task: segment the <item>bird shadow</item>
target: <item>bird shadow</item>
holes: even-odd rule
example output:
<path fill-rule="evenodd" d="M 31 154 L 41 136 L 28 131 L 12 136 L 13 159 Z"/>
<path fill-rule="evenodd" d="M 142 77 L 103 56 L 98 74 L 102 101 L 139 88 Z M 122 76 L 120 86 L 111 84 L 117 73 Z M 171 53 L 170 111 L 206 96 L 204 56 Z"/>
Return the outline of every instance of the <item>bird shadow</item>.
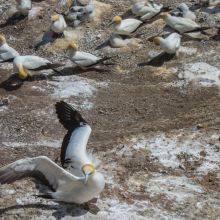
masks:
<path fill-rule="evenodd" d="M 17 74 L 14 74 L 9 77 L 9 78 L 4 81 L 0 83 L 0 88 L 1 88 L 7 91 L 12 91 L 17 90 L 26 82 L 42 81 L 44 80 L 57 81 L 52 78 L 54 74 L 47 75 L 43 74 L 36 75 L 32 76 L 29 76 L 25 79 L 24 80 L 19 78 Z"/>
<path fill-rule="evenodd" d="M 56 34 L 51 31 L 48 31 L 44 33 L 40 42 L 39 42 L 34 46 L 34 50 L 37 51 L 40 47 L 45 45 L 49 43 L 53 43 L 56 39 L 60 38 L 64 35 L 60 34 Z"/>
<path fill-rule="evenodd" d="M 91 67 L 87 69 L 83 69 L 77 66 L 72 66 L 74 67 L 66 67 L 59 71 L 60 72 L 55 72 L 50 75 L 50 77 L 64 76 L 79 75 L 83 73 L 95 71 L 95 72 L 99 72 L 108 71 L 107 69 L 95 67 Z"/>
<path fill-rule="evenodd" d="M 0 25 L 0 28 L 3 28 L 9 26 L 15 25 L 26 18 L 27 16 L 20 14 L 22 13 L 16 12 L 12 15 L 12 16 L 7 19 L 6 22 Z"/>
<path fill-rule="evenodd" d="M 7 212 L 14 210 L 34 209 L 32 208 L 43 210 L 54 210 L 52 214 L 57 220 L 59 220 L 65 217 L 66 216 L 70 216 L 75 217 L 84 215 L 89 212 L 93 214 L 97 214 L 98 212 L 93 208 L 86 207 L 86 205 L 69 204 L 65 203 L 58 203 L 53 205 L 47 204 L 37 203 L 33 203 L 35 204 L 16 205 L 10 206 L 5 208 L 1 208 L 0 211 L 0 217 L 4 217 L 4 214 L 5 216 Z M 96 209 L 99 211 L 99 208 Z"/>
<path fill-rule="evenodd" d="M 139 63 L 138 65 L 139 67 L 150 66 L 159 67 L 163 66 L 164 63 L 168 62 L 175 57 L 175 54 L 168 54 L 165 52 L 163 52 L 158 55 L 154 57 L 150 60 L 146 62 Z"/>
<path fill-rule="evenodd" d="M 109 38 L 103 42 L 96 47 L 95 50 L 99 50 L 104 48 L 110 45 Z"/>
<path fill-rule="evenodd" d="M 6 90 L 7 91 L 11 91 L 19 89 L 22 85 L 23 85 L 24 81 L 20 79 L 17 75 L 18 74 L 14 74 L 12 75 L 7 79 L 4 81 L 0 83 L 0 88 L 2 88 Z"/>

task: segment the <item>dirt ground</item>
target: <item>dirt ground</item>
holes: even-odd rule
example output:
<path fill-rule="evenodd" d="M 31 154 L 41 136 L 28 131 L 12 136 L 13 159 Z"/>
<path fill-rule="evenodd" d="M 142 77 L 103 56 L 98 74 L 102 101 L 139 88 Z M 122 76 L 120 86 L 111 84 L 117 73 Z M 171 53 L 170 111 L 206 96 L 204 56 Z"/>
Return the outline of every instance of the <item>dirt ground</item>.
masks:
<path fill-rule="evenodd" d="M 119 218 L 124 219 L 218 219 L 220 215 L 220 106 L 220 43 L 217 39 L 199 40 L 184 38 L 179 56 L 159 66 L 142 66 L 137 64 L 146 62 L 150 54 L 160 51 L 148 38 L 155 35 L 165 27 L 164 23 L 157 18 L 141 27 L 137 32 L 144 33 L 136 43 L 124 48 L 113 48 L 109 46 L 96 50 L 97 46 L 103 43 L 110 35 L 112 30 L 108 25 L 115 14 L 130 16 L 127 12 L 133 1 L 121 0 L 103 0 L 99 2 L 110 10 L 101 11 L 99 23 L 93 22 L 86 23 L 76 29 L 68 28 L 67 33 L 74 33 L 80 49 L 101 56 L 112 56 L 112 60 L 116 65 L 107 71 L 78 71 L 69 60 L 64 58 L 66 40 L 62 38 L 41 47 L 36 52 L 33 48 L 50 26 L 50 16 L 54 10 L 54 3 L 50 1 L 35 1 L 35 5 L 44 5 L 44 16 L 31 21 L 24 19 L 13 25 L 4 25 L 13 10 L 16 1 L 0 1 L 0 13 L 2 18 L 0 24 L 0 32 L 6 36 L 8 43 L 24 55 L 32 53 L 66 65 L 61 70 L 62 74 L 49 77 L 51 71 L 42 72 L 28 80 L 18 87 L 12 88 L 5 87 L 5 82 L 13 74 L 13 65 L 9 63 L 0 64 L 0 101 L 7 100 L 8 104 L 0 107 L 0 166 L 21 158 L 45 155 L 59 163 L 60 146 L 65 132 L 55 116 L 54 104 L 61 99 L 73 104 L 82 114 L 94 129 L 87 147 L 101 162 L 100 169 L 106 177 L 106 187 L 94 207 L 88 208 L 67 204 L 61 204 L 35 197 L 37 193 L 34 183 L 29 180 L 22 180 L 10 185 L 0 186 L 0 219 L 115 219 Z M 220 19 L 219 11 L 208 16 L 203 24 L 214 22 L 219 25 Z M 183 1 L 160 1 L 173 8 Z M 201 24 L 205 12 L 197 12 Z M 191 6 L 195 1 L 187 1 Z M 191 73 L 195 78 L 188 78 Z"/>

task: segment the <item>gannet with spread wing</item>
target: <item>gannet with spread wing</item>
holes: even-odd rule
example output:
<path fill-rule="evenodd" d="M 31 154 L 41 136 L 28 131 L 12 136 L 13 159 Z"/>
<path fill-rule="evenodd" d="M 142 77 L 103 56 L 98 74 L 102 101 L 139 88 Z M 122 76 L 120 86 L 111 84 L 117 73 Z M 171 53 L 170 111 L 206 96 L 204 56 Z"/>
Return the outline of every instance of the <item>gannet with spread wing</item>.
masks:
<path fill-rule="evenodd" d="M 56 164 L 46 156 L 42 156 L 31 158 L 22 159 L 8 165 L 0 169 L 0 184 L 11 183 L 19 179 L 27 177 L 34 177 L 35 179 L 43 181 L 44 185 L 50 186 L 52 190 L 46 195 L 57 201 L 81 204 L 89 201 L 98 196 L 103 191 L 105 183 L 103 175 L 97 171 L 96 171 L 94 162 L 87 152 L 86 149 L 87 142 L 91 132 L 91 129 L 89 125 L 75 109 L 66 103 L 61 101 L 56 104 L 56 112 L 61 123 L 68 131 L 63 141 L 61 153 L 61 162 L 63 166 L 70 168 L 70 171 L 67 171 Z M 76 173 L 81 175 L 76 177 Z"/>

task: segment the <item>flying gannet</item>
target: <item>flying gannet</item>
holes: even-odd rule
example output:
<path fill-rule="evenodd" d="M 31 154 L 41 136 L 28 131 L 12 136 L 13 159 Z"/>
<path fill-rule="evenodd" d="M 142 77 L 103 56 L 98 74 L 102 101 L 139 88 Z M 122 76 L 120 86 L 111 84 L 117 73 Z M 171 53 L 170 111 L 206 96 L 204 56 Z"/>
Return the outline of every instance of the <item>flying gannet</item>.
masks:
<path fill-rule="evenodd" d="M 111 58 L 109 57 L 107 57 L 101 58 L 94 55 L 86 52 L 80 51 L 77 50 L 77 45 L 73 42 L 71 43 L 70 43 L 67 49 L 68 57 L 71 61 L 81 68 L 84 69 L 92 68 L 98 66 L 99 64 L 104 65 L 111 65 L 104 62 L 105 61 Z"/>
<path fill-rule="evenodd" d="M 18 56 L 19 56 L 19 53 L 14 49 L 8 45 L 4 36 L 2 35 L 0 35 L 0 63 L 2 62 L 9 61 L 13 59 Z"/>
<path fill-rule="evenodd" d="M 113 23 L 114 30 L 114 34 L 125 35 L 129 35 L 133 33 L 143 22 L 139 20 L 135 19 L 129 19 L 121 20 L 123 19 L 119 16 L 115 16 L 113 19 L 112 23 Z"/>
<path fill-rule="evenodd" d="M 63 65 L 59 64 L 55 64 L 48 60 L 44 58 L 39 57 L 37 56 L 27 55 L 25 56 L 17 56 L 13 61 L 14 66 L 14 70 L 18 73 L 19 78 L 24 79 L 26 79 L 30 74 L 31 76 L 30 71 L 35 70 L 51 69 L 57 72 L 57 70 L 53 69 Z"/>
<path fill-rule="evenodd" d="M 168 13 L 161 13 L 162 18 L 163 18 L 167 25 L 168 25 L 172 28 L 176 30 L 180 33 L 188 32 L 198 30 L 202 29 L 201 28 L 201 26 L 194 21 L 188 18 L 185 18 L 173 16 Z"/>
<path fill-rule="evenodd" d="M 94 161 L 91 156 L 86 151 L 87 142 L 91 132 L 91 128 L 78 112 L 72 107 L 63 101 L 56 103 L 56 112 L 61 123 L 68 131 L 64 138 L 61 153 L 61 161 L 63 166 L 71 168 L 68 171 L 61 167 L 45 156 L 41 156 L 32 158 L 28 158 L 15 161 L 15 162 L 0 168 L 0 184 L 8 184 L 20 179 L 27 177 L 33 177 L 38 180 L 43 181 L 43 183 L 52 189 L 46 193 L 45 197 L 50 197 L 56 201 L 81 204 L 89 201 L 98 196 L 103 190 L 105 185 L 104 176 L 95 169 Z M 76 176 L 75 172 L 80 174 L 80 176 Z"/>
<path fill-rule="evenodd" d="M 50 28 L 54 33 L 59 34 L 63 33 L 63 32 L 67 27 L 66 21 L 65 20 L 63 16 L 64 15 L 57 14 L 55 14 L 51 16 L 51 19 L 52 23 Z"/>
<path fill-rule="evenodd" d="M 160 45 L 161 49 L 165 50 L 163 51 L 169 54 L 173 54 L 178 53 L 178 51 L 180 47 L 181 39 L 181 35 L 180 35 L 177 33 L 173 33 L 171 34 L 166 38 L 165 39 L 161 37 L 156 37 L 155 36 L 154 41 L 156 45 Z"/>

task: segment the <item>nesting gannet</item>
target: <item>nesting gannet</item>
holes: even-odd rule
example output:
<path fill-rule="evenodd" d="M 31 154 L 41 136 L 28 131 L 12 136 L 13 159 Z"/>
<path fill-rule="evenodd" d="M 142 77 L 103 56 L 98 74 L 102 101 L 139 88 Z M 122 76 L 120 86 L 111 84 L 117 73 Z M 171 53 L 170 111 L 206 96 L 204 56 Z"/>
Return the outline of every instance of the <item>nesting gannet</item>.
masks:
<path fill-rule="evenodd" d="M 211 7 L 220 6 L 220 0 L 200 0 L 200 2 L 202 5 Z"/>
<path fill-rule="evenodd" d="M 56 8 L 59 13 L 63 13 L 62 12 L 64 13 L 68 11 L 69 11 L 70 8 L 73 4 L 73 0 L 58 0 L 57 3 Z"/>
<path fill-rule="evenodd" d="M 196 30 L 198 30 L 202 27 L 200 25 L 188 18 L 185 18 L 173 16 L 168 13 L 162 13 L 161 15 L 164 20 L 168 26 L 169 25 L 172 28 L 176 30 L 181 33 L 188 32 Z"/>
<path fill-rule="evenodd" d="M 135 31 L 143 22 L 139 20 L 135 19 L 129 19 L 121 20 L 123 19 L 119 16 L 115 16 L 113 19 L 114 31 L 115 34 L 124 35 L 129 35 Z"/>
<path fill-rule="evenodd" d="M 89 14 L 93 12 L 94 10 L 94 2 L 93 0 L 89 0 L 88 4 L 81 6 L 76 5 L 71 7 L 71 10 L 74 12 L 81 12 L 85 14 Z"/>
<path fill-rule="evenodd" d="M 38 17 L 43 17 L 43 8 L 39 6 L 35 6 L 37 7 L 31 7 L 33 8 L 29 11 L 28 16 L 28 20 L 33 20 L 37 18 Z"/>
<path fill-rule="evenodd" d="M 0 35 L 0 63 L 2 62 L 11 60 L 20 55 L 19 54 L 15 49 L 14 49 L 8 45 L 4 36 L 2 35 Z"/>
<path fill-rule="evenodd" d="M 143 15 L 142 12 L 142 8 L 145 7 L 148 2 L 145 0 L 141 0 L 143 1 L 139 1 L 134 4 L 131 9 L 132 13 L 135 15 L 142 16 Z"/>
<path fill-rule="evenodd" d="M 129 42 L 129 39 L 123 39 L 122 36 L 121 36 L 117 34 L 112 34 L 109 39 L 109 41 L 110 45 L 114 48 L 119 48 L 127 46 Z"/>
<path fill-rule="evenodd" d="M 104 58 L 101 58 L 96 56 L 92 54 L 86 52 L 80 51 L 77 50 L 77 45 L 73 42 L 71 43 L 70 43 L 67 49 L 68 54 L 68 58 L 74 63 L 78 65 L 77 66 L 81 67 L 82 69 L 86 69 L 90 68 L 95 67 L 99 64 L 105 65 L 109 65 L 103 62 L 111 58 L 106 57 Z"/>
<path fill-rule="evenodd" d="M 132 10 L 133 14 L 140 16 L 140 20 L 145 21 L 150 19 L 159 13 L 163 7 L 163 5 L 161 4 L 157 4 L 152 1 L 142 1 L 133 5 Z"/>
<path fill-rule="evenodd" d="M 72 23 L 75 27 L 77 26 L 83 22 L 90 19 L 92 17 L 94 10 L 94 5 L 93 0 L 90 0 L 88 4 L 84 6 L 77 6 L 77 5 L 70 8 L 70 9 L 66 16 L 67 19 L 72 22 L 71 25 Z"/>
<path fill-rule="evenodd" d="M 26 56 L 16 56 L 13 62 L 14 66 L 14 70 L 18 73 L 19 78 L 24 79 L 26 79 L 30 73 L 31 70 L 36 70 L 51 69 L 55 71 L 57 70 L 53 69 L 62 65 L 58 64 L 54 64 L 48 60 L 37 56 L 28 55 Z"/>
<path fill-rule="evenodd" d="M 180 15 L 181 14 L 183 18 L 187 18 L 192 20 L 195 21 L 196 19 L 196 14 L 195 16 L 194 12 L 190 11 L 189 7 L 184 3 L 182 3 L 176 8 L 180 11 Z"/>
<path fill-rule="evenodd" d="M 54 33 L 59 34 L 63 33 L 63 32 L 67 27 L 67 25 L 63 16 L 64 15 L 56 14 L 51 16 L 52 23 L 50 28 Z"/>
<path fill-rule="evenodd" d="M 86 147 L 89 136 L 91 132 L 91 128 L 88 124 L 76 110 L 66 103 L 62 101 L 56 104 L 56 109 L 59 120 L 68 131 L 64 138 L 61 153 L 62 164 L 71 168 L 70 171 L 67 171 L 56 164 L 46 156 L 42 156 L 18 160 L 0 169 L 0 184 L 7 184 L 26 177 L 34 177 L 35 179 L 43 181 L 44 185 L 50 186 L 51 190 L 47 192 L 45 196 L 50 197 L 56 201 L 81 204 L 89 201 L 98 196 L 103 191 L 105 183 L 103 175 L 96 170 L 93 161 L 86 151 Z M 76 177 L 75 171 L 76 171 L 82 175 Z"/>
<path fill-rule="evenodd" d="M 16 0 L 17 2 L 17 9 L 21 14 L 25 16 L 28 15 L 28 14 L 32 7 L 32 3 L 31 0 Z"/>
<path fill-rule="evenodd" d="M 160 46 L 164 51 L 165 52 L 169 54 L 173 54 L 178 53 L 178 51 L 180 47 L 181 39 L 181 35 L 180 35 L 177 33 L 173 33 L 171 34 L 166 38 L 165 39 L 161 37 L 156 37 L 155 36 L 154 41 L 156 45 L 160 45 Z"/>

